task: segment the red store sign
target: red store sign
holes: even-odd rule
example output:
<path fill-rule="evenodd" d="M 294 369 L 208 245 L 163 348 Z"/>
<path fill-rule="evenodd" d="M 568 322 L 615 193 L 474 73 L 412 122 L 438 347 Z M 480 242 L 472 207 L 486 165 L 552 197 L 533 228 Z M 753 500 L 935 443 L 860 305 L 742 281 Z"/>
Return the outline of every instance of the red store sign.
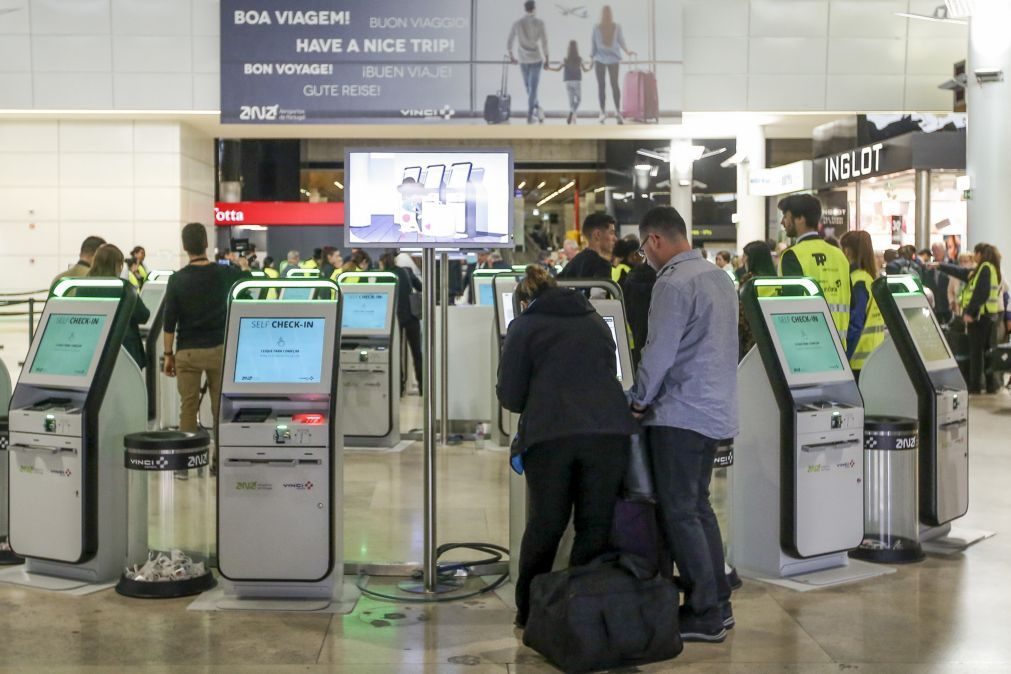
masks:
<path fill-rule="evenodd" d="M 217 202 L 214 211 L 214 225 L 225 227 L 247 225 L 300 226 L 344 226 L 344 203 L 276 202 L 239 202 L 233 203 Z"/>

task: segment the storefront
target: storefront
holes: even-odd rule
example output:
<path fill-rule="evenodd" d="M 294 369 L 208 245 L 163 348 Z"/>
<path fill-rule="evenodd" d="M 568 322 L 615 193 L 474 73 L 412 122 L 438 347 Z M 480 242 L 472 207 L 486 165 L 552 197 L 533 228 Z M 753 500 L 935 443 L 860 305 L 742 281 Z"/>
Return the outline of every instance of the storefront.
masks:
<path fill-rule="evenodd" d="M 928 133 L 916 132 L 816 159 L 813 166 L 813 186 L 824 204 L 830 204 L 834 212 L 844 205 L 846 214 L 833 228 L 836 236 L 846 229 L 859 229 L 870 233 L 876 251 L 910 244 L 920 249 L 927 248 L 933 243 L 953 240 L 960 243 L 966 233 L 967 207 L 960 179 L 965 175 L 965 131 Z"/>

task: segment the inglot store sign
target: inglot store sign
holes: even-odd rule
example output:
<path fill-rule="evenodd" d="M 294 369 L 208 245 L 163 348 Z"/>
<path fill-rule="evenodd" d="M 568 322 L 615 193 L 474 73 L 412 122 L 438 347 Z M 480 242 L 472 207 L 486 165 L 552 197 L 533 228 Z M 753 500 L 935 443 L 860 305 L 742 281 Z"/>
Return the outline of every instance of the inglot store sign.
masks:
<path fill-rule="evenodd" d="M 814 159 L 814 190 L 820 190 L 835 187 L 877 176 L 888 175 L 915 169 L 965 170 L 965 131 L 931 133 L 915 132 L 820 158 Z"/>

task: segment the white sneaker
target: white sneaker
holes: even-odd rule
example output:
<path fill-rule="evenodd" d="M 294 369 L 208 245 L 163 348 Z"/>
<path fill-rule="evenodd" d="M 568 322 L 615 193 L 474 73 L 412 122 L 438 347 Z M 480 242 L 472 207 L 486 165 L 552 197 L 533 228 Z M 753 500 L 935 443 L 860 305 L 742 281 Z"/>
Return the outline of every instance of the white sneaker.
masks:
<path fill-rule="evenodd" d="M 539 123 L 543 124 L 545 120 L 545 115 L 542 108 L 539 106 L 537 106 L 536 111 L 536 115 Z"/>
<path fill-rule="evenodd" d="M 605 112 L 601 112 L 599 116 L 598 120 L 600 124 L 604 124 L 606 120 L 607 116 Z"/>
<path fill-rule="evenodd" d="M 618 124 L 620 125 L 624 123 L 624 119 L 620 113 L 616 113 L 616 119 Z"/>

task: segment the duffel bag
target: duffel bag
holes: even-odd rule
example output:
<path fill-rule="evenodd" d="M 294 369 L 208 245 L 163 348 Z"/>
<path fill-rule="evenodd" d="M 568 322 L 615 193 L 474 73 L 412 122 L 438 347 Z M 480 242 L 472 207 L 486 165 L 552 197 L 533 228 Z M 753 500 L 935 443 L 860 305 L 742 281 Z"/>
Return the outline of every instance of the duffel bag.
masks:
<path fill-rule="evenodd" d="M 609 552 L 587 565 L 541 575 L 534 578 L 531 587 L 531 606 L 523 638 L 524 644 L 542 654 L 556 666 L 569 674 L 643 664 L 674 658 L 682 651 L 683 645 L 678 626 L 678 593 L 674 584 L 656 574 L 655 567 L 633 555 Z"/>

